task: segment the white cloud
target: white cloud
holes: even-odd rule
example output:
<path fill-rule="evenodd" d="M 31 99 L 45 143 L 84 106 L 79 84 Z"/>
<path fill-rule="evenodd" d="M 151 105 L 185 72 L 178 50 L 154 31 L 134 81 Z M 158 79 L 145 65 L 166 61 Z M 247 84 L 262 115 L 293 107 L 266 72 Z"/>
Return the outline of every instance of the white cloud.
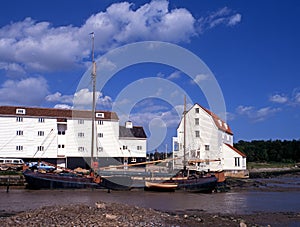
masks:
<path fill-rule="evenodd" d="M 208 75 L 204 74 L 199 74 L 195 76 L 197 77 L 193 78 L 195 79 L 190 82 L 194 83 L 200 83 L 200 82 L 208 79 L 209 78 Z"/>
<path fill-rule="evenodd" d="M 265 107 L 258 109 L 257 109 L 251 106 L 239 106 L 236 110 L 237 114 L 246 116 L 250 119 L 256 122 L 265 120 L 269 118 L 282 109 L 279 108 Z"/>
<path fill-rule="evenodd" d="M 183 8 L 176 8 L 170 9 L 168 0 L 162 0 L 158 1 L 154 0 L 135 9 L 133 4 L 127 2 L 115 3 L 108 7 L 106 11 L 100 12 L 90 16 L 81 27 L 76 27 L 71 25 L 55 27 L 48 21 L 39 22 L 29 17 L 19 22 L 12 23 L 0 28 L 0 64 L 7 72 L 12 69 L 15 74 L 34 71 L 42 72 L 47 71 L 72 70 L 76 67 L 86 65 L 83 63 L 89 56 L 91 47 L 88 35 L 91 31 L 95 31 L 95 46 L 96 50 L 101 52 L 106 51 L 120 45 L 136 41 L 151 40 L 165 41 L 174 43 L 187 42 L 194 36 L 198 35 L 196 30 L 196 20 L 188 10 Z M 220 24 L 233 25 L 240 21 L 241 16 L 239 14 L 233 15 L 230 9 L 225 7 L 209 16 L 201 19 L 204 24 L 214 27 Z"/>
<path fill-rule="evenodd" d="M 243 115 L 243 114 L 247 114 L 252 113 L 250 112 L 254 109 L 253 108 L 252 106 L 238 106 L 237 111 L 237 113 Z"/>
<path fill-rule="evenodd" d="M 87 89 L 81 89 L 73 95 L 62 95 L 61 93 L 57 92 L 53 94 L 46 96 L 46 101 L 51 102 L 55 102 L 59 103 L 54 106 L 59 106 L 61 105 L 65 107 L 67 103 L 73 105 L 73 103 L 78 110 L 79 108 L 86 109 L 90 109 L 92 104 L 92 96 L 93 96 L 92 92 Z M 100 92 L 96 92 L 96 96 L 97 104 L 98 105 L 105 108 L 110 108 L 112 105 L 112 101 L 111 97 L 107 96 L 102 96 L 104 95 Z"/>
<path fill-rule="evenodd" d="M 181 72 L 179 71 L 174 71 L 174 72 L 170 74 L 167 78 L 167 79 L 172 80 L 172 79 L 176 79 L 180 78 Z"/>
<path fill-rule="evenodd" d="M 54 108 L 63 109 L 72 109 L 72 106 L 64 104 L 58 104 L 54 106 Z"/>
<path fill-rule="evenodd" d="M 0 69 L 2 69 L 6 71 L 7 72 L 7 76 L 11 78 L 17 78 L 21 76 L 24 76 L 26 73 L 22 66 L 20 64 L 14 63 L 0 62 Z"/>
<path fill-rule="evenodd" d="M 233 26 L 240 22 L 241 22 L 241 18 L 242 18 L 241 14 L 238 14 L 238 13 L 234 15 L 229 18 L 228 25 Z"/>
<path fill-rule="evenodd" d="M 300 104 L 300 89 L 299 87 L 294 89 L 293 89 L 292 93 L 291 97 L 292 95 L 292 99 L 291 102 L 292 100 L 292 105 L 297 106 Z"/>
<path fill-rule="evenodd" d="M 69 103 L 69 104 L 73 103 L 73 95 L 63 95 L 59 92 L 55 92 L 57 93 L 51 94 L 45 97 L 46 101 L 50 102 L 54 102 Z"/>
<path fill-rule="evenodd" d="M 300 92 L 298 92 L 297 94 L 296 92 L 294 99 L 297 104 L 300 104 Z"/>
<path fill-rule="evenodd" d="M 241 22 L 242 16 L 242 15 L 238 13 L 234 13 L 232 10 L 227 7 L 224 7 L 215 12 L 210 13 L 208 16 L 199 18 L 197 22 L 198 24 L 198 31 L 201 33 L 209 29 L 211 29 L 219 25 L 232 26 L 234 26 L 240 22 Z"/>
<path fill-rule="evenodd" d="M 43 102 L 44 98 L 48 93 L 48 85 L 46 81 L 43 77 L 39 77 L 35 78 L 33 77 L 20 80 L 8 80 L 3 83 L 0 89 L 0 104 L 3 105 L 38 105 Z"/>
<path fill-rule="evenodd" d="M 276 94 L 276 95 L 271 96 L 269 100 L 272 102 L 279 103 L 287 103 L 289 101 L 287 96 L 283 95 Z"/>

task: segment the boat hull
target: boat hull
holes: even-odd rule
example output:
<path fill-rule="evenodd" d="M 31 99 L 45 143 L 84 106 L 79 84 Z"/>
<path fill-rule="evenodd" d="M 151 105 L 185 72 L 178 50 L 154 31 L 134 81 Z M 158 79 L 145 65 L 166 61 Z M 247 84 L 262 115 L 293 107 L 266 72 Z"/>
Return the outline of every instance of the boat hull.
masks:
<path fill-rule="evenodd" d="M 51 173 L 44 173 L 34 172 L 29 170 L 25 170 L 23 173 L 27 183 L 27 188 L 32 189 L 73 189 L 94 188 L 100 188 L 100 184 L 94 183 L 92 178 L 83 177 L 77 176 L 63 175 Z"/>
<path fill-rule="evenodd" d="M 162 182 L 158 183 L 152 182 L 145 182 L 145 188 L 143 188 L 147 191 L 151 191 L 168 192 L 174 192 L 178 187 L 178 185 L 174 183 L 170 183 Z"/>
<path fill-rule="evenodd" d="M 191 192 L 211 192 L 216 188 L 218 179 L 214 176 L 211 176 L 207 177 L 201 177 L 193 179 L 177 179 L 175 178 L 169 181 L 170 182 L 175 183 L 178 185 L 177 190 L 181 190 Z"/>

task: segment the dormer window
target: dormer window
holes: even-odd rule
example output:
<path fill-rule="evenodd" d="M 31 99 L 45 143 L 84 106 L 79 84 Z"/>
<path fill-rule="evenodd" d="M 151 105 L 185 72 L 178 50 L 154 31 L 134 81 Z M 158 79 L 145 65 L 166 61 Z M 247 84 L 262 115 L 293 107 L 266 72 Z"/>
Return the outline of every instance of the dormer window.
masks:
<path fill-rule="evenodd" d="M 24 114 L 22 115 L 26 114 L 26 110 L 24 109 L 16 109 L 16 114 Z"/>
<path fill-rule="evenodd" d="M 96 113 L 96 117 L 99 118 L 104 118 L 104 113 Z"/>
<path fill-rule="evenodd" d="M 220 120 L 218 120 L 218 123 L 221 128 L 222 126 L 222 121 Z"/>

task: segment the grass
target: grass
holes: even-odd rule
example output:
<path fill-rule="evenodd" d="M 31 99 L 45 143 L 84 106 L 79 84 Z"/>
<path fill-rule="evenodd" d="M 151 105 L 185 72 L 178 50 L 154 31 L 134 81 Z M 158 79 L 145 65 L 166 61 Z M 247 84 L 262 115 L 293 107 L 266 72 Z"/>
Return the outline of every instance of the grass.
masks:
<path fill-rule="evenodd" d="M 257 169 L 262 168 L 279 168 L 288 167 L 290 168 L 295 166 L 295 163 L 290 163 L 274 162 L 267 162 L 269 163 L 265 162 L 261 163 L 255 162 L 247 162 L 247 167 L 248 169 L 259 168 Z"/>

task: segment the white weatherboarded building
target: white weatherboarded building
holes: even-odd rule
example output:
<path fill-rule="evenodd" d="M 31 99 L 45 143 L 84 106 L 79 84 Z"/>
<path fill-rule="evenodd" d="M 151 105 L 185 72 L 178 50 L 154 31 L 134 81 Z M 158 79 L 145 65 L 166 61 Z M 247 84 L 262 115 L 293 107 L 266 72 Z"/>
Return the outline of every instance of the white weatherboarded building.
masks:
<path fill-rule="evenodd" d="M 33 160 L 40 159 L 71 168 L 75 168 L 79 166 L 86 167 L 86 163 L 90 163 L 91 151 L 92 111 L 45 108 L 20 107 L 10 106 L 0 106 L 0 157 L 10 157 L 21 158 L 28 161 Z M 132 134 L 128 133 L 126 137 L 121 134 L 124 130 L 119 124 L 119 120 L 116 112 L 102 111 L 97 110 L 95 118 L 95 135 L 97 137 L 93 156 L 99 159 L 99 164 L 102 160 L 115 159 L 119 164 L 146 161 L 147 138 L 143 128 L 132 126 Z M 131 152 L 124 152 L 129 150 Z"/>
<path fill-rule="evenodd" d="M 185 115 L 185 128 L 184 125 L 184 118 L 182 118 L 177 130 L 177 137 L 173 137 L 173 152 L 175 168 L 183 168 L 184 144 L 184 133 L 185 135 L 185 140 L 186 160 L 188 163 L 188 168 L 203 171 L 224 171 L 226 176 L 234 176 L 243 177 L 248 175 L 246 168 L 246 155 L 239 151 L 233 147 L 233 134 L 228 124 L 223 121 L 215 114 L 196 103 L 192 108 L 187 111 Z"/>

